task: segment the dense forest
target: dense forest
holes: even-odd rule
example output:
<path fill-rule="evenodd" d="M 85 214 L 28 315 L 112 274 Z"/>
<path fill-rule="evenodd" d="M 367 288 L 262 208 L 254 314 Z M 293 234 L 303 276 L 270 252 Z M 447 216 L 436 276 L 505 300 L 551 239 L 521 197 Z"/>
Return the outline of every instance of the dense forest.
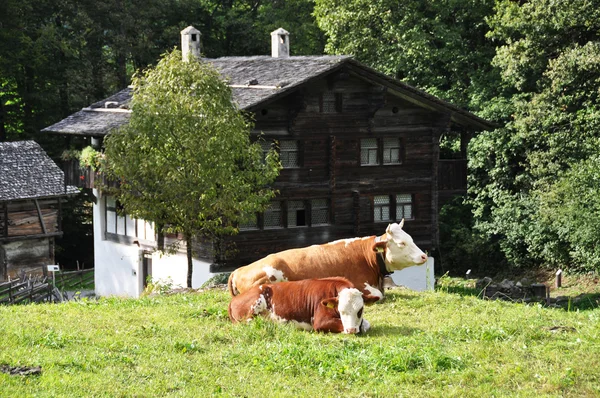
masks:
<path fill-rule="evenodd" d="M 444 269 L 459 272 L 467 268 L 488 270 L 503 267 L 559 267 L 582 271 L 600 271 L 600 139 L 600 0 L 553 1 L 459 0 L 241 0 L 106 0 L 101 2 L 86 0 L 5 0 L 0 3 L 0 140 L 36 139 L 54 157 L 65 141 L 39 134 L 39 130 L 128 85 L 134 72 L 157 62 L 161 54 L 179 45 L 179 31 L 191 24 L 201 31 L 205 57 L 269 54 L 270 32 L 281 26 L 291 33 L 291 55 L 349 54 L 368 65 L 482 116 L 499 126 L 494 130 L 478 134 L 469 144 L 469 194 L 442 210 L 440 259 Z M 442 143 L 452 152 L 453 141 Z M 61 243 L 67 248 L 68 235 Z"/>

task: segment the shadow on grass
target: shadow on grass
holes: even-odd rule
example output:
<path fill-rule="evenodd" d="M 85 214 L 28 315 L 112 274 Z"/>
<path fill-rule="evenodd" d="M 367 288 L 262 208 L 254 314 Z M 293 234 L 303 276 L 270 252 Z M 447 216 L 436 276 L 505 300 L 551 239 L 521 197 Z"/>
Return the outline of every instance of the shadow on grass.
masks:
<path fill-rule="evenodd" d="M 481 296 L 481 291 L 477 289 L 469 287 L 459 286 L 444 286 L 442 287 L 436 287 L 436 291 L 437 291 L 464 296 Z"/>
<path fill-rule="evenodd" d="M 544 298 L 534 299 L 526 304 L 540 304 L 548 308 L 563 309 L 566 311 L 581 311 L 592 310 L 600 308 L 600 293 L 585 293 L 575 296 L 561 296 L 557 298 L 543 299 Z M 477 289 L 463 286 L 442 286 L 436 288 L 436 291 L 459 295 L 462 296 L 484 297 L 483 292 Z M 502 300 L 516 304 L 523 304 L 524 301 L 507 298 Z M 498 298 L 493 298 L 485 297 L 486 300 L 503 299 L 499 294 Z"/>

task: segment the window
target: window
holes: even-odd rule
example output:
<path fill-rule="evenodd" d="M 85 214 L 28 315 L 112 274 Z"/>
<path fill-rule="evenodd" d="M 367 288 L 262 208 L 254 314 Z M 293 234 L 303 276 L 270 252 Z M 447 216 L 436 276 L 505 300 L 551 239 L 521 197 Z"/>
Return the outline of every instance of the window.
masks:
<path fill-rule="evenodd" d="M 270 206 L 262 215 L 248 222 L 239 224 L 239 229 L 244 231 L 266 229 L 271 229 L 287 227 L 289 228 L 315 226 L 329 225 L 329 201 L 326 199 L 311 199 L 309 200 L 295 200 L 271 202 Z M 283 217 L 285 211 L 286 218 Z"/>
<path fill-rule="evenodd" d="M 379 195 L 374 197 L 374 222 L 381 221 L 391 221 L 390 212 L 390 197 L 387 195 Z"/>
<path fill-rule="evenodd" d="M 124 213 L 121 204 L 112 196 L 107 196 L 105 210 L 105 237 L 120 241 L 132 241 L 135 239 L 140 239 L 148 241 L 153 241 L 155 240 L 153 223 L 140 219 L 136 219 Z"/>
<path fill-rule="evenodd" d="M 288 201 L 288 212 L 287 210 L 288 217 L 287 222 L 288 220 L 288 227 L 305 226 L 307 225 L 306 220 L 306 211 L 304 201 L 298 200 Z"/>
<path fill-rule="evenodd" d="M 319 109 L 320 113 L 341 113 L 343 108 L 343 93 L 336 93 L 328 91 L 321 94 L 319 100 L 320 100 Z"/>
<path fill-rule="evenodd" d="M 383 164 L 400 164 L 401 162 L 400 151 L 401 153 L 401 145 L 399 137 L 385 137 L 383 140 Z"/>
<path fill-rule="evenodd" d="M 399 221 L 402 219 L 414 219 L 413 208 L 413 200 L 411 194 L 398 194 L 396 195 L 375 195 L 373 198 L 373 218 L 374 222 L 392 221 L 394 220 Z"/>
<path fill-rule="evenodd" d="M 366 138 L 361 140 L 361 165 L 376 165 L 379 163 L 378 158 L 378 146 L 377 139 L 373 138 Z"/>
<path fill-rule="evenodd" d="M 396 197 L 396 220 L 407 219 L 413 219 L 412 210 L 412 195 L 408 194 L 397 194 Z"/>
<path fill-rule="evenodd" d="M 238 226 L 240 230 L 249 230 L 258 229 L 258 224 L 256 215 L 254 215 L 254 217 L 249 220 L 245 222 L 240 222 Z"/>
<path fill-rule="evenodd" d="M 272 146 L 272 141 L 268 140 L 269 141 L 261 140 L 260 139 L 259 143 L 261 147 L 263 154 L 263 160 L 265 159 Z"/>
<path fill-rule="evenodd" d="M 272 202 L 269 207 L 264 213 L 264 229 L 271 228 L 279 228 L 283 227 L 281 204 L 280 202 Z"/>
<path fill-rule="evenodd" d="M 362 166 L 371 165 L 389 165 L 402 164 L 404 151 L 401 137 L 385 137 L 381 139 L 373 138 L 363 138 L 360 142 L 360 161 Z"/>
<path fill-rule="evenodd" d="M 300 167 L 299 147 L 298 141 L 294 140 L 280 140 L 280 160 L 283 168 L 295 168 Z"/>
<path fill-rule="evenodd" d="M 328 203 L 326 199 L 311 199 L 311 226 L 321 225 L 325 225 L 329 223 L 329 214 Z"/>

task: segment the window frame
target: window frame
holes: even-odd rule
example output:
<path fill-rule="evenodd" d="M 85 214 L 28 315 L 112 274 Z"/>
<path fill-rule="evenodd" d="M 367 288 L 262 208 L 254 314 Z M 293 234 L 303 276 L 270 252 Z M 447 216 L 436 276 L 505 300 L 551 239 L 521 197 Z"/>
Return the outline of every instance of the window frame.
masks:
<path fill-rule="evenodd" d="M 302 146 L 299 140 L 293 139 L 280 139 L 278 145 L 279 155 L 281 164 L 283 169 L 297 169 L 303 167 L 302 150 Z M 283 149 L 283 142 L 295 142 L 295 147 L 293 150 L 287 149 Z M 297 154 L 296 155 L 296 165 L 290 165 L 285 163 L 289 163 L 289 154 L 293 153 Z M 288 156 L 284 156 L 285 153 Z"/>
<path fill-rule="evenodd" d="M 104 240 L 114 241 L 120 243 L 132 244 L 136 241 L 147 246 L 154 246 L 158 241 L 156 234 L 156 230 L 154 223 L 141 219 L 133 218 L 122 210 L 122 208 L 117 199 L 113 196 L 107 196 L 104 202 L 104 221 L 103 232 Z M 146 238 L 149 234 L 153 235 L 152 239 Z M 109 223 L 110 218 L 114 219 Z M 114 227 L 109 230 L 109 226 Z M 118 214 L 122 211 L 122 215 Z"/>
<path fill-rule="evenodd" d="M 270 210 L 268 209 L 261 213 L 257 213 L 256 218 L 256 226 L 242 226 L 238 225 L 239 232 L 246 232 L 270 230 L 286 228 L 297 228 L 318 227 L 331 225 L 331 208 L 330 199 L 326 197 L 317 197 L 319 198 L 297 199 L 284 199 L 272 201 L 271 203 L 279 203 L 280 207 L 278 211 L 281 213 L 279 226 L 265 225 L 265 220 L 269 217 L 264 214 Z M 292 222 L 293 217 L 297 217 L 297 214 L 292 214 L 292 211 L 304 210 L 304 225 L 297 225 L 297 219 Z M 325 212 L 325 222 L 316 223 L 313 216 L 316 212 Z M 289 203 L 299 202 L 302 206 L 293 208 Z M 315 202 L 320 200 L 321 203 Z"/>
<path fill-rule="evenodd" d="M 371 196 L 371 215 L 373 223 L 381 223 L 398 222 L 403 219 L 408 220 L 416 220 L 416 210 L 414 194 L 410 193 L 397 193 L 395 194 L 376 194 Z M 377 206 L 375 202 L 377 197 L 385 197 L 389 198 L 388 204 L 389 208 L 389 219 L 385 220 L 376 218 L 376 212 Z M 405 207 L 410 205 L 410 217 L 404 217 L 405 213 Z M 398 206 L 403 206 L 402 214 L 398 215 Z M 409 196 L 410 202 L 399 198 L 404 196 Z"/>
<path fill-rule="evenodd" d="M 405 162 L 405 138 L 397 135 L 387 135 L 382 137 L 363 137 L 359 139 L 359 147 L 358 149 L 359 163 L 361 167 L 378 166 L 394 166 L 403 165 Z M 398 152 L 397 161 L 386 161 L 386 155 L 385 157 L 386 150 L 394 150 L 395 148 Z M 363 152 L 366 150 L 370 151 L 368 157 L 370 159 L 373 152 L 377 153 L 375 162 L 363 163 Z M 375 146 L 366 147 L 363 143 L 367 140 L 375 140 Z M 387 143 L 394 139 L 397 140 L 397 146 L 391 145 L 390 147 Z"/>

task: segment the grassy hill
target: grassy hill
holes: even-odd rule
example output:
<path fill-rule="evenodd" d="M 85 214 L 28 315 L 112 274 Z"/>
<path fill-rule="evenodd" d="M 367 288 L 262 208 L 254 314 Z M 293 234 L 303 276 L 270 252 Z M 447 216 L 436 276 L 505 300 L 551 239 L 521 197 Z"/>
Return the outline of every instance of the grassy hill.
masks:
<path fill-rule="evenodd" d="M 0 307 L 0 369 L 41 366 L 39 375 L 19 376 L 0 372 L 0 397 L 121 397 L 282 396 L 481 397 L 600 396 L 600 375 L 597 368 L 600 356 L 600 309 L 570 311 L 496 301 L 483 301 L 475 297 L 449 293 L 445 290 L 427 293 L 393 290 L 387 292 L 385 301 L 367 308 L 364 315 L 374 326 L 365 336 L 354 336 L 308 333 L 259 319 L 247 324 L 232 325 L 227 318 L 228 293 L 221 290 L 208 290 L 204 292 L 146 297 L 138 300 L 106 299 L 59 304 Z"/>

